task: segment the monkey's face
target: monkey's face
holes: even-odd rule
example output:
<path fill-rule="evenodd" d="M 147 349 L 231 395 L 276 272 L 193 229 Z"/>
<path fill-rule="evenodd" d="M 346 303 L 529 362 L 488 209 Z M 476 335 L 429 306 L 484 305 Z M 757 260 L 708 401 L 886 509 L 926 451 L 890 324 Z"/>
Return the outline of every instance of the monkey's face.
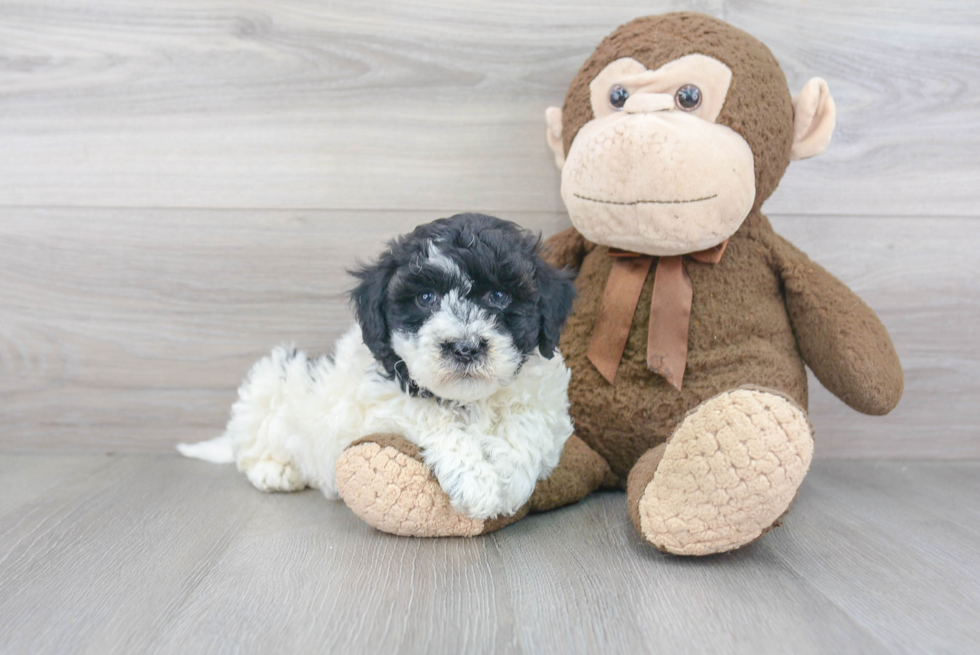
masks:
<path fill-rule="evenodd" d="M 574 137 L 563 165 L 561 193 L 574 226 L 591 242 L 656 256 L 678 255 L 711 248 L 733 235 L 752 208 L 756 192 L 753 153 L 745 138 L 730 128 L 715 122 L 725 102 L 733 74 L 727 65 L 707 55 L 691 54 L 674 60 L 653 71 L 631 57 L 619 58 L 605 67 L 589 84 L 593 117 Z"/>
<path fill-rule="evenodd" d="M 547 140 L 562 174 L 562 195 L 574 226 L 591 242 L 657 256 L 686 254 L 714 247 L 736 232 L 751 211 L 758 209 L 774 190 L 790 161 L 819 155 L 829 143 L 835 124 L 835 105 L 824 80 L 811 78 L 796 97 L 791 97 L 779 64 L 766 46 L 747 33 L 711 16 L 687 12 L 640 17 L 615 29 L 592 53 L 569 86 L 563 109 L 551 106 L 546 110 Z"/>

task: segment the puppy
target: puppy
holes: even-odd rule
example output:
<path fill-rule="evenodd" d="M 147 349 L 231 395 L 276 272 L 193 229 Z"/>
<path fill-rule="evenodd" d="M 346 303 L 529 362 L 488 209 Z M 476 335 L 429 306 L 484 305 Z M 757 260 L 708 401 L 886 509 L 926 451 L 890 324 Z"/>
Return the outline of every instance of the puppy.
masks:
<path fill-rule="evenodd" d="M 233 462 L 262 491 L 290 491 L 314 486 L 330 498 L 338 498 L 334 464 L 350 443 L 370 434 L 395 433 L 418 445 L 424 460 L 457 511 L 477 520 L 516 513 L 530 497 L 537 481 L 546 478 L 558 462 L 564 443 L 572 432 L 566 393 L 570 375 L 556 347 L 575 292 L 568 275 L 549 266 L 539 257 L 540 239 L 510 222 L 479 214 L 461 214 L 417 227 L 413 232 L 393 240 L 377 261 L 351 273 L 360 281 L 350 296 L 358 322 L 337 342 L 334 356 L 313 358 L 295 350 L 280 347 L 254 365 L 239 390 L 225 434 L 211 441 L 177 447 L 184 455 L 217 462 Z"/>

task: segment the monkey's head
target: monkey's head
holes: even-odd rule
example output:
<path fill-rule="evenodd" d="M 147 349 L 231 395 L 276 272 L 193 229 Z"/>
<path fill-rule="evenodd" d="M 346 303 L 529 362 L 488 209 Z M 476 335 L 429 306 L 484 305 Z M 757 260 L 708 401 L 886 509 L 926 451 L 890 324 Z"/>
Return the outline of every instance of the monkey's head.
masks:
<path fill-rule="evenodd" d="M 638 18 L 618 28 L 599 45 L 572 81 L 562 108 L 552 107 L 546 110 L 547 138 L 562 174 L 561 193 L 574 226 L 588 239 L 599 244 L 657 256 L 679 255 L 714 247 L 735 233 L 746 217 L 774 191 L 790 160 L 819 155 L 829 143 L 835 120 L 835 106 L 823 79 L 812 78 L 795 98 L 791 98 L 784 75 L 768 48 L 750 35 L 712 17 L 690 12 Z"/>

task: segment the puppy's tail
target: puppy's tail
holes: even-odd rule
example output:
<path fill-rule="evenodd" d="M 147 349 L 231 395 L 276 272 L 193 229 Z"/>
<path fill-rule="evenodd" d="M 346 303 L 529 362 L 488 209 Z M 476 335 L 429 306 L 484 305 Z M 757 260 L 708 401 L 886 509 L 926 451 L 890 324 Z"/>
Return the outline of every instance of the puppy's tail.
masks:
<path fill-rule="evenodd" d="M 213 439 L 192 444 L 180 443 L 176 446 L 178 451 L 186 457 L 198 459 L 218 464 L 234 463 L 234 455 L 231 436 L 227 433 Z"/>

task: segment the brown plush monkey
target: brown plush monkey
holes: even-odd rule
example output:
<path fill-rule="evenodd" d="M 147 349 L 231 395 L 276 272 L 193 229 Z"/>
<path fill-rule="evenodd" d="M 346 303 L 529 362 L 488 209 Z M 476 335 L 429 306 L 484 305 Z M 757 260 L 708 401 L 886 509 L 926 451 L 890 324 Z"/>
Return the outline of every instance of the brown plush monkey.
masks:
<path fill-rule="evenodd" d="M 639 18 L 618 28 L 599 45 L 571 83 L 562 109 L 547 109 L 547 138 L 562 174 L 561 192 L 574 226 L 546 243 L 552 263 L 577 270 L 578 302 L 559 345 L 573 376 L 569 390 L 576 433 L 567 443 L 560 464 L 517 515 L 484 522 L 456 515 L 410 444 L 396 436 L 373 436 L 358 445 L 375 486 L 386 489 L 387 498 L 373 494 L 359 507 L 344 497 L 359 515 L 383 530 L 416 535 L 475 535 L 497 529 L 527 514 L 575 502 L 602 486 L 626 488 L 630 517 L 640 534 L 655 547 L 676 554 L 703 555 L 731 550 L 759 538 L 788 510 L 810 465 L 814 442 L 808 418 L 805 362 L 827 388 L 857 411 L 884 415 L 898 403 L 904 385 L 901 368 L 888 334 L 872 310 L 840 282 L 775 233 L 760 209 L 777 185 L 790 161 L 820 154 L 834 129 L 835 107 L 823 80 L 813 78 L 794 99 L 776 60 L 762 42 L 719 20 L 699 14 L 678 13 Z"/>
<path fill-rule="evenodd" d="M 717 19 L 698 14 L 678 13 L 637 19 L 615 30 L 590 56 L 570 86 L 563 109 L 549 108 L 547 137 L 562 173 L 562 194 L 574 227 L 548 241 L 553 263 L 578 269 L 579 302 L 559 344 L 573 375 L 569 392 L 577 436 L 609 465 L 620 486 L 626 485 L 630 515 L 637 530 L 655 547 L 677 554 L 709 554 L 737 548 L 766 532 L 789 507 L 808 468 L 813 448 L 808 416 L 805 362 L 828 389 L 858 411 L 884 415 L 898 403 L 903 387 L 902 370 L 888 334 L 872 310 L 840 282 L 775 233 L 759 209 L 776 187 L 790 161 L 820 154 L 829 142 L 836 113 L 824 80 L 812 79 L 791 99 L 784 76 L 770 51 L 753 37 Z"/>

